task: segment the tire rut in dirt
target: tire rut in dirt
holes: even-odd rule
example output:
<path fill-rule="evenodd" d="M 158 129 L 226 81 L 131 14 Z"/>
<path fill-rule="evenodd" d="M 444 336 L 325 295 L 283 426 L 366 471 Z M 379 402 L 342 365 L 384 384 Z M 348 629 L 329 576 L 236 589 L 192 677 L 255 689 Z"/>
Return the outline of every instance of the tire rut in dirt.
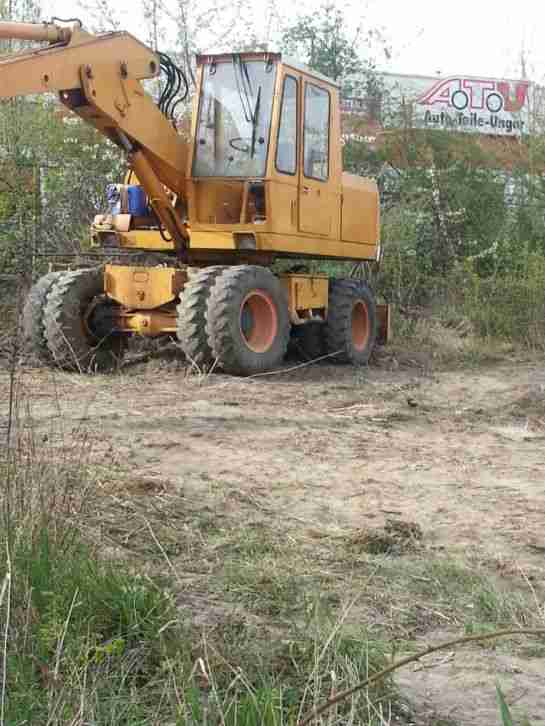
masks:
<path fill-rule="evenodd" d="M 23 307 L 22 320 L 24 353 L 32 360 L 46 365 L 52 363 L 52 357 L 47 344 L 44 320 L 44 311 L 48 296 L 55 283 L 64 273 L 60 272 L 50 272 L 40 278 L 31 288 Z"/>
<path fill-rule="evenodd" d="M 86 310 L 95 299 L 103 294 L 103 272 L 101 268 L 74 271 L 63 274 L 50 291 L 44 313 L 46 339 L 53 363 L 67 370 L 83 372 L 92 371 L 107 371 L 116 368 L 123 354 L 125 341 L 121 336 L 110 335 L 99 338 L 93 337 L 87 329 L 84 320 Z"/>
<path fill-rule="evenodd" d="M 325 330 L 327 349 L 330 354 L 337 353 L 335 360 L 341 363 L 350 363 L 356 365 L 363 365 L 368 362 L 375 344 L 377 333 L 377 325 L 376 306 L 373 294 L 365 282 L 355 280 L 329 280 L 329 291 L 328 317 Z"/>
<path fill-rule="evenodd" d="M 212 266 L 199 271 L 196 275 L 189 280 L 183 290 L 180 301 L 177 307 L 177 336 L 183 351 L 189 362 L 204 370 L 210 368 L 213 364 L 215 359 L 209 344 L 206 328 L 207 305 L 211 290 L 217 278 L 226 268 L 222 266 Z"/>
<path fill-rule="evenodd" d="M 283 286 L 269 269 L 249 265 L 227 268 L 216 280 L 208 299 L 207 328 L 208 340 L 214 357 L 224 371 L 237 375 L 249 375 L 273 369 L 280 365 L 285 355 L 289 341 L 290 327 L 287 299 Z"/>

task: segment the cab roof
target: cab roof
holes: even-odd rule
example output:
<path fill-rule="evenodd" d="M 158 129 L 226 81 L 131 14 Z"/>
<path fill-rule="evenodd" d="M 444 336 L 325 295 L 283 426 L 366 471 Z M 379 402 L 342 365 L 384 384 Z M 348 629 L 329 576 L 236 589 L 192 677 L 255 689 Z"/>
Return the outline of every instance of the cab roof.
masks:
<path fill-rule="evenodd" d="M 334 87 L 339 88 L 340 86 L 337 82 L 321 73 L 312 69 L 304 64 L 287 57 L 283 57 L 280 53 L 264 52 L 245 52 L 241 53 L 203 54 L 197 55 L 196 60 L 198 66 L 214 62 L 219 63 L 232 61 L 234 57 L 238 57 L 243 61 L 254 61 L 259 60 L 265 62 L 280 63 L 292 69 L 317 79 Z"/>

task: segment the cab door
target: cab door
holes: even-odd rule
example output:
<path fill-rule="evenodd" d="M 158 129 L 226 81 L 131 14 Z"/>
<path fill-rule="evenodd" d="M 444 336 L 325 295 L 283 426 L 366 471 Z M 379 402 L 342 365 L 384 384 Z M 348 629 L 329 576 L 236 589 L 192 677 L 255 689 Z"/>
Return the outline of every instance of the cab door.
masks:
<path fill-rule="evenodd" d="M 290 68 L 279 80 L 276 93 L 280 101 L 278 113 L 278 127 L 273 141 L 274 157 L 270 159 L 269 174 L 271 179 L 270 190 L 270 206 L 273 211 L 270 221 L 272 233 L 283 235 L 296 235 L 298 231 L 298 209 L 301 122 L 300 121 L 300 94 L 301 76 Z"/>
<path fill-rule="evenodd" d="M 304 79 L 303 84 L 303 104 L 302 163 L 300 167 L 299 186 L 299 230 L 303 233 L 330 237 L 334 232 L 336 201 L 336 189 L 332 179 L 330 152 L 331 118 L 331 92 L 327 87 L 314 80 Z"/>

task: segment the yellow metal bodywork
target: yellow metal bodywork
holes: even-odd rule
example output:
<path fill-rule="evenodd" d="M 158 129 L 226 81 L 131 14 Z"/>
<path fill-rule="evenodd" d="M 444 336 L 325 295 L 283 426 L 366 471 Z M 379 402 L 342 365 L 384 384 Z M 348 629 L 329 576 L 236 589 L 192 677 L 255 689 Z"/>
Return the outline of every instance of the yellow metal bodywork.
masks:
<path fill-rule="evenodd" d="M 342 173 L 341 236 L 344 243 L 367 244 L 361 240 L 366 240 L 374 246 L 376 246 L 380 237 L 380 217 L 376 185 L 374 181 L 354 175 Z"/>
<path fill-rule="evenodd" d="M 271 252 L 276 255 L 305 256 L 362 260 L 377 260 L 379 253 L 379 200 L 376 182 L 342 172 L 339 90 L 335 84 L 309 71 L 279 61 L 275 86 L 266 174 L 262 181 L 264 186 L 267 212 L 265 219 L 252 220 L 248 205 L 248 181 L 243 179 L 207 178 L 194 178 L 189 167 L 186 187 L 190 233 L 189 249 L 238 249 L 234 235 L 245 233 L 255 234 L 257 251 Z M 305 89 L 308 82 L 330 93 L 331 108 L 329 130 L 329 175 L 325 181 L 305 177 L 303 169 L 304 109 Z M 297 173 L 293 175 L 281 173 L 275 166 L 283 84 L 287 75 L 298 82 L 297 137 L 299 141 L 297 156 Z M 203 72 L 198 68 L 196 103 L 194 109 L 190 160 L 194 156 L 197 130 L 198 100 L 202 94 Z M 227 58 L 220 57 L 217 62 L 228 62 Z"/>
<path fill-rule="evenodd" d="M 157 337 L 163 335 L 176 333 L 177 325 L 176 310 L 166 311 L 156 309 L 144 312 L 126 311 L 119 312 L 115 320 L 115 328 L 117 332 L 131 333 L 148 337 Z"/>
<path fill-rule="evenodd" d="M 14 96 L 36 94 L 81 88 L 80 67 L 88 65 L 100 64 L 104 66 L 110 65 L 119 68 L 122 62 L 126 63 L 128 77 L 140 80 L 156 76 L 159 71 L 159 59 L 149 48 L 128 33 L 122 32 L 93 35 L 77 28 L 71 34 L 68 42 L 58 43 L 37 49 L 23 51 L 8 55 L 0 56 L 0 97 L 5 98 Z M 0 37 L 7 37 L 7 33 L 0 22 Z M 10 37 L 18 37 L 14 32 Z M 20 24 L 10 23 L 12 27 Z"/>
<path fill-rule="evenodd" d="M 114 265 L 106 265 L 104 275 L 104 291 L 109 297 L 128 309 L 145 310 L 161 307 L 176 299 L 184 287 L 187 277 L 185 271 L 173 268 L 155 267 L 141 267 Z"/>
<path fill-rule="evenodd" d="M 173 242 L 165 240 L 157 230 L 132 230 L 125 233 L 114 233 L 108 232 L 107 234 L 113 236 L 120 247 L 125 248 L 136 248 L 154 251 L 173 251 L 174 247 Z"/>
<path fill-rule="evenodd" d="M 178 194 L 183 193 L 185 185 L 185 174 L 188 156 L 188 146 L 158 109 L 154 101 L 145 91 L 141 83 L 135 78 L 123 77 L 120 64 L 105 63 L 98 60 L 96 63 L 86 62 L 81 68 L 81 83 L 88 105 L 71 107 L 69 95 L 66 99 L 61 92 L 61 99 L 72 110 L 103 133 L 117 141 L 111 129 L 119 129 L 139 144 L 163 184 Z M 132 167 L 142 184 L 146 185 L 146 179 L 137 168 Z M 125 64 L 124 69 L 128 73 L 131 65 Z"/>
<path fill-rule="evenodd" d="M 292 320 L 296 321 L 300 317 L 306 317 L 306 314 L 316 310 L 321 310 L 325 318 L 328 305 L 328 280 L 327 276 L 319 275 L 318 276 L 294 274 L 287 274 L 280 276 L 288 297 L 288 306 Z"/>
<path fill-rule="evenodd" d="M 361 259 L 372 260 L 377 258 L 379 247 L 375 244 L 367 244 L 348 242 L 337 240 L 326 241 L 301 235 L 285 235 L 256 232 L 255 228 L 245 225 L 234 228 L 230 227 L 211 230 L 197 230 L 189 229 L 189 259 L 191 259 L 191 251 L 205 250 L 234 251 L 241 249 L 237 241 L 237 235 L 252 234 L 255 238 L 255 250 L 259 252 L 280 254 L 284 253 L 292 256 L 305 255 L 313 257 Z M 115 236 L 116 242 L 121 248 L 137 248 L 151 250 L 174 251 L 174 244 L 163 239 L 157 230 L 131 230 L 127 232 L 112 231 L 107 233 Z"/>
<path fill-rule="evenodd" d="M 69 27 L 59 27 L 52 23 L 40 23 L 6 22 L 0 22 L 0 38 L 13 39 L 13 38 L 28 41 L 53 43 L 62 42 L 68 42 L 72 35 L 73 29 Z"/>

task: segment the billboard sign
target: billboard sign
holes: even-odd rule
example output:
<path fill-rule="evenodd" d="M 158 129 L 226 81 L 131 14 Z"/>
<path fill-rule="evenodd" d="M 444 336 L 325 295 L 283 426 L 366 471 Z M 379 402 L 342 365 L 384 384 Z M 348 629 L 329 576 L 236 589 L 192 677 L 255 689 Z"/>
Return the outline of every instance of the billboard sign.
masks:
<path fill-rule="evenodd" d="M 388 121 L 388 111 L 395 118 L 397 111 L 403 110 L 403 123 L 409 123 L 411 127 L 469 132 L 498 136 L 517 137 L 530 132 L 529 102 L 530 98 L 530 83 L 524 80 L 518 81 L 466 76 L 434 77 L 412 76 L 385 73 L 380 75 L 382 89 L 380 105 L 381 114 L 388 126 L 396 123 Z M 347 114 L 360 114 L 369 109 L 369 105 L 364 98 L 344 98 L 343 109 Z"/>

